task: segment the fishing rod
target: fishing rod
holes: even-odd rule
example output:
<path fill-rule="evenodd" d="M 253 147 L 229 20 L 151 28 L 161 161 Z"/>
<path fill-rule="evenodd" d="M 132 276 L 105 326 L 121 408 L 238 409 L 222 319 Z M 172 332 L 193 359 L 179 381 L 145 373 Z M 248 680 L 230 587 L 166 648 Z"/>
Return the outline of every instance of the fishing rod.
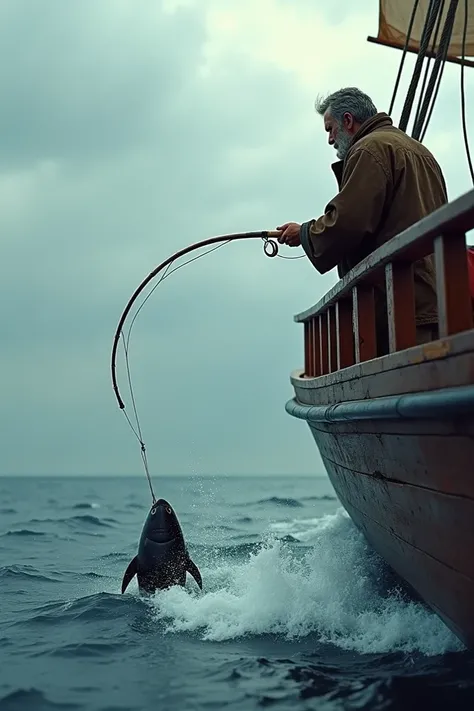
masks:
<path fill-rule="evenodd" d="M 128 348 L 131 330 L 139 312 L 158 285 L 175 271 L 180 268 L 231 242 L 253 239 L 261 239 L 264 244 L 264 254 L 272 258 L 277 256 L 284 259 L 298 259 L 305 255 L 287 257 L 279 254 L 279 247 L 276 238 L 282 235 L 280 231 L 265 231 L 248 232 L 222 235 L 203 240 L 178 251 L 165 260 L 149 273 L 147 277 L 142 281 L 131 296 L 124 309 L 119 320 L 114 337 L 111 358 L 111 374 L 113 388 L 119 407 L 124 413 L 128 423 L 140 444 L 142 458 L 153 502 L 157 502 L 153 489 L 146 454 L 146 449 L 142 435 L 132 387 L 128 357 Z M 125 404 L 120 394 L 116 374 L 116 360 L 119 341 L 122 336 L 123 340 L 126 364 L 132 403 L 137 424 L 137 431 L 133 426 L 125 410 Z M 133 305 L 148 284 L 162 272 L 161 277 L 139 307 L 132 320 L 126 341 L 123 331 L 124 325 Z M 176 261 L 187 254 L 210 245 L 217 245 L 201 254 L 168 271 L 169 267 Z"/>

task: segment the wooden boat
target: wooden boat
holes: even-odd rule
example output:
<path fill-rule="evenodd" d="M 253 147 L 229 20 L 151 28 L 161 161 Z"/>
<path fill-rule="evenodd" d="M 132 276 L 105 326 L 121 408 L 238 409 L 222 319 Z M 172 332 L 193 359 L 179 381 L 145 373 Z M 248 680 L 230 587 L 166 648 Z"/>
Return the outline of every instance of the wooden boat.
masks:
<path fill-rule="evenodd" d="M 296 322 L 304 324 L 304 367 L 290 374 L 295 396 L 286 405 L 287 413 L 307 422 L 339 500 L 370 544 L 468 647 L 474 648 L 474 343 L 473 310 L 468 268 L 466 232 L 474 228 L 474 190 L 470 191 L 390 240 L 353 269 L 314 306 L 294 317 Z M 416 346 L 412 261 L 432 253 L 436 258 L 439 340 Z M 374 300 L 374 282 L 385 278 L 388 310 L 389 354 L 377 357 Z M 410 51 L 419 51 L 419 44 L 406 42 L 407 31 L 392 32 L 390 46 L 410 45 Z M 380 3 L 380 35 L 384 34 L 392 1 Z M 460 2 L 454 28 L 464 19 Z M 474 16 L 470 24 L 471 46 L 474 40 Z M 460 61 L 458 57 L 445 54 L 446 61 Z M 397 0 L 398 11 L 407 3 Z"/>

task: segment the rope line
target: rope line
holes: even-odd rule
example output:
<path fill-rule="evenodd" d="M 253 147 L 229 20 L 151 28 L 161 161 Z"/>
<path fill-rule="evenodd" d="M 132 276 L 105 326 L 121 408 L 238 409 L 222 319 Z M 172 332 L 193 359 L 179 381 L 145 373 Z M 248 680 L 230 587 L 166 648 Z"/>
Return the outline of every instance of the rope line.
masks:
<path fill-rule="evenodd" d="M 292 257 L 286 257 L 279 254 L 279 247 L 274 238 L 281 233 L 277 231 L 259 231 L 261 232 L 238 233 L 211 238 L 194 244 L 177 252 L 159 265 L 141 282 L 128 302 L 122 314 L 114 337 L 111 360 L 111 368 L 113 388 L 120 408 L 123 412 L 132 431 L 139 443 L 142 460 L 153 502 L 156 502 L 145 445 L 137 409 L 133 388 L 130 368 L 129 347 L 132 328 L 140 311 L 159 285 L 174 272 L 187 265 L 234 241 L 248 239 L 262 239 L 264 254 L 268 257 L 279 257 L 285 259 L 297 259 L 304 258 L 305 254 Z M 116 375 L 116 361 L 118 345 L 120 338 L 123 343 L 127 378 L 136 426 L 134 426 L 127 412 L 119 390 Z M 135 301 L 148 284 L 158 275 L 160 276 L 157 282 L 149 292 L 136 311 L 131 321 L 126 338 L 123 330 L 126 319 Z M 215 245 L 201 253 L 170 269 L 173 264 L 186 254 L 211 244 Z"/>
<path fill-rule="evenodd" d="M 403 108 L 399 126 L 401 130 L 406 131 L 408 124 L 421 74 L 423 64 L 439 10 L 441 4 L 441 0 L 430 0 L 430 2 L 420 41 L 419 49 L 412 77 Z"/>
<path fill-rule="evenodd" d="M 464 77 L 465 61 L 465 51 L 468 21 L 468 12 L 469 0 L 464 0 L 464 20 L 462 46 L 462 58 L 460 79 L 461 87 L 461 105 L 462 123 L 463 135 L 465 146 L 467 159 L 470 173 L 473 184 L 474 184 L 474 171 L 473 162 L 471 157 L 467 131 L 466 106 Z"/>

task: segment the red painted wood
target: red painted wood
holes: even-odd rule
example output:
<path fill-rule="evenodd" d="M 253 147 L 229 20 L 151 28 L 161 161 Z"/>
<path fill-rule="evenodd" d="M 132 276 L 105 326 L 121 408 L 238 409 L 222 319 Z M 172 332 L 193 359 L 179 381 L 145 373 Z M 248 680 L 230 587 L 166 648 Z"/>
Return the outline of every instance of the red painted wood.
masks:
<path fill-rule="evenodd" d="M 438 300 L 438 311 L 439 333 L 441 338 L 455 334 L 473 327 L 472 301 L 471 301 L 465 234 L 461 232 L 450 232 L 435 239 L 434 245 L 436 272 L 436 281 Z"/>
<path fill-rule="evenodd" d="M 312 319 L 313 326 L 312 337 L 312 344 L 311 344 L 314 356 L 314 375 L 318 376 L 322 375 L 321 365 L 320 346 L 320 337 L 319 322 L 319 318 L 315 317 L 317 318 Z"/>
<path fill-rule="evenodd" d="M 308 377 L 310 376 L 311 370 L 311 320 L 304 323 L 304 375 Z"/>
<path fill-rule="evenodd" d="M 355 363 L 355 356 L 354 337 L 352 321 L 352 302 L 348 299 L 342 299 L 335 304 L 336 327 L 337 345 L 337 369 L 345 368 Z"/>
<path fill-rule="evenodd" d="M 309 377 L 313 377 L 316 375 L 315 358 L 314 339 L 315 323 L 315 319 L 311 319 L 309 322 L 309 332 L 308 336 L 309 340 L 309 356 L 310 368 L 308 373 Z"/>
<path fill-rule="evenodd" d="M 328 327 L 326 314 L 322 314 L 318 316 L 319 322 L 320 357 L 321 373 L 324 374 L 329 374 L 328 342 Z"/>
<path fill-rule="evenodd" d="M 355 347 L 355 357 L 356 363 L 363 362 L 375 358 L 377 353 L 376 344 L 375 311 L 374 288 L 371 286 L 359 285 L 353 287 L 353 316 Z"/>
<path fill-rule="evenodd" d="M 389 263 L 385 268 L 389 341 L 389 351 L 393 352 L 411 347 L 416 344 L 415 301 L 413 270 L 412 264 L 400 263 Z"/>
<path fill-rule="evenodd" d="M 328 344 L 328 368 L 329 372 L 334 372 L 337 368 L 337 338 L 335 308 L 330 307 L 327 312 Z"/>

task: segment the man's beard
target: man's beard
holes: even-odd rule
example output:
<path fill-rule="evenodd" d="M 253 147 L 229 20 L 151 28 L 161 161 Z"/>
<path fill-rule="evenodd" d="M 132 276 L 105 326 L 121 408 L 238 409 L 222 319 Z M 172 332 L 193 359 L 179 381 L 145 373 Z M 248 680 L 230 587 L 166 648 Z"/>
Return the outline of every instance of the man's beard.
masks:
<path fill-rule="evenodd" d="M 349 149 L 351 144 L 352 138 L 341 126 L 339 126 L 337 139 L 334 145 L 337 151 L 337 157 L 341 160 L 345 158 Z"/>

